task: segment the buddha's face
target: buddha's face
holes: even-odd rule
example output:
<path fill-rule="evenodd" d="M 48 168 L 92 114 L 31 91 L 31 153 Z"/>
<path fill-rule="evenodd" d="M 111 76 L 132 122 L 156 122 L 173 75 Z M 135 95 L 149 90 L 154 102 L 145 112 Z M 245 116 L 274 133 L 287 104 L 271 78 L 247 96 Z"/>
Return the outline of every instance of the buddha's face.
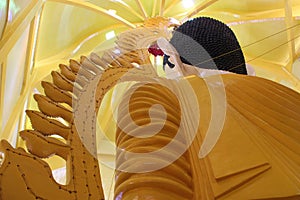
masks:
<path fill-rule="evenodd" d="M 165 64 L 165 69 L 166 77 L 169 79 L 175 79 L 181 77 L 189 76 L 192 75 L 196 75 L 203 78 L 213 75 L 231 73 L 231 72 L 221 70 L 213 69 L 209 69 L 199 68 L 192 65 L 186 64 L 181 61 L 179 54 L 173 46 L 166 39 L 162 38 L 160 38 L 157 42 L 159 46 L 168 57 L 168 61 L 166 65 Z"/>

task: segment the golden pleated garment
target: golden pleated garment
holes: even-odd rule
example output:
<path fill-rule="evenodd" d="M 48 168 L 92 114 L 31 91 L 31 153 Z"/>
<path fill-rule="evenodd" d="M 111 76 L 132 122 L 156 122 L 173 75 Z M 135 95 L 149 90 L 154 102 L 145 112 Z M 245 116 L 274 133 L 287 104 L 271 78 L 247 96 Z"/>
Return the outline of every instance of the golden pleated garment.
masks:
<path fill-rule="evenodd" d="M 223 129 L 217 142 L 207 156 L 200 158 L 199 153 L 211 121 L 212 115 L 212 104 L 210 91 L 206 80 L 193 76 L 186 78 L 191 85 L 197 97 L 200 113 L 200 119 L 198 129 L 195 138 L 185 153 L 178 157 L 176 161 L 156 171 L 140 173 L 128 173 L 117 171 L 115 192 L 115 196 L 124 199 L 193 199 L 197 200 L 222 199 L 300 199 L 300 94 L 290 89 L 271 81 L 262 78 L 231 74 L 225 74 L 215 82 L 215 87 L 223 87 L 219 80 L 222 80 L 225 87 L 226 110 Z M 134 125 L 127 133 L 119 128 L 117 132 L 116 144 L 121 149 L 133 152 L 145 153 L 158 150 L 174 139 L 182 118 L 180 106 L 174 94 L 158 84 L 148 84 L 136 87 L 129 105 L 130 114 L 124 115 L 120 104 L 119 120 L 124 121 L 130 116 L 139 126 L 144 126 L 150 123 L 148 111 L 150 106 L 159 102 L 165 109 L 167 114 L 166 121 L 161 121 L 164 126 L 159 133 L 146 139 L 132 137 L 127 134 L 143 135 L 145 133 L 139 133 Z M 123 151 L 118 151 L 117 156 L 117 165 L 123 165 L 127 169 L 137 168 L 150 160 L 122 156 Z M 183 139 L 177 140 L 178 146 L 185 144 Z M 179 90 L 184 90 L 180 85 L 180 80 L 177 84 Z M 165 152 L 166 155 L 172 156 L 174 152 Z M 185 138 L 189 138 L 190 134 L 187 130 Z M 184 101 L 190 97 L 180 97 Z M 196 105 L 186 105 L 193 109 Z M 164 112 L 158 109 L 152 112 Z M 187 120 L 192 120 L 191 114 Z M 163 159 L 161 156 L 153 159 Z"/>

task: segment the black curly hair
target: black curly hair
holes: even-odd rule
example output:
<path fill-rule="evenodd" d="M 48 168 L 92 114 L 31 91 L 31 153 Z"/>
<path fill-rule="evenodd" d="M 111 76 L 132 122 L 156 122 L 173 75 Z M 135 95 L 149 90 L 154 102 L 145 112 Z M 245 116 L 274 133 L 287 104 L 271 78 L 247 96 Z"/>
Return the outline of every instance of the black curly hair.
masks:
<path fill-rule="evenodd" d="M 244 56 L 238 41 L 233 31 L 225 24 L 215 19 L 207 17 L 198 17 L 184 23 L 175 30 L 171 39 L 170 42 L 178 52 L 183 63 L 193 65 L 200 68 L 213 69 L 218 69 L 240 74 L 247 74 Z M 164 65 L 168 64 L 171 68 L 175 66 L 168 61 L 168 55 L 165 55 L 164 60 Z"/>

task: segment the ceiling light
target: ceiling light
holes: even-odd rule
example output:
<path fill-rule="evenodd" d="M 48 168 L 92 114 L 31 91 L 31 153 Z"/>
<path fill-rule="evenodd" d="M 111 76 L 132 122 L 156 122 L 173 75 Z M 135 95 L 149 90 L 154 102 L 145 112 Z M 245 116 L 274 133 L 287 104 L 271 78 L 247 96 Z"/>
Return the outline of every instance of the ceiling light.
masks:
<path fill-rule="evenodd" d="M 115 15 L 117 11 L 112 9 L 109 9 L 108 12 L 109 13 L 112 15 Z"/>
<path fill-rule="evenodd" d="M 118 49 L 115 49 L 112 51 L 116 54 L 120 54 L 122 52 Z"/>
<path fill-rule="evenodd" d="M 182 0 L 182 4 L 184 8 L 189 8 L 193 7 L 195 3 L 194 4 L 194 0 Z"/>
<path fill-rule="evenodd" d="M 109 31 L 111 32 L 106 33 L 106 39 L 109 40 L 115 37 L 116 36 L 114 31 Z"/>

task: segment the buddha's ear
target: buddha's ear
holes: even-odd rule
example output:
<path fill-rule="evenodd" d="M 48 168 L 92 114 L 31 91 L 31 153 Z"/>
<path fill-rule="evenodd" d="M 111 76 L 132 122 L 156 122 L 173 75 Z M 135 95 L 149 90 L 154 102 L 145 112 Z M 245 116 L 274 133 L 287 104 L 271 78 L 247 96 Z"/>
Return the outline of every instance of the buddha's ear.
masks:
<path fill-rule="evenodd" d="M 157 43 L 159 47 L 166 55 L 170 56 L 169 61 L 175 65 L 174 68 L 166 67 L 165 70 L 167 78 L 169 78 L 171 79 L 184 76 L 183 73 L 182 68 L 183 70 L 183 64 L 180 59 L 180 57 L 176 49 L 164 38 L 159 38 L 157 41 Z"/>

